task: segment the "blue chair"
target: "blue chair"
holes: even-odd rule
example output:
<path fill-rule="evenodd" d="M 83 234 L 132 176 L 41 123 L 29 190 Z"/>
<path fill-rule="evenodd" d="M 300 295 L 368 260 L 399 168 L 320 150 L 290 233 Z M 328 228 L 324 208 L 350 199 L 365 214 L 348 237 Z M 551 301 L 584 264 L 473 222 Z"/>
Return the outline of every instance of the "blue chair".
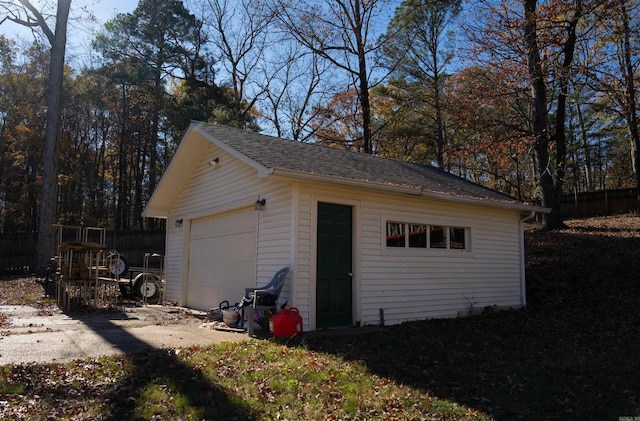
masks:
<path fill-rule="evenodd" d="M 254 288 L 246 288 L 243 302 L 249 302 L 247 319 L 248 325 L 248 335 L 253 337 L 254 323 L 254 310 L 270 310 L 277 307 L 277 303 L 282 289 L 290 269 L 289 267 L 285 267 L 277 272 L 269 283 L 265 286 Z"/>

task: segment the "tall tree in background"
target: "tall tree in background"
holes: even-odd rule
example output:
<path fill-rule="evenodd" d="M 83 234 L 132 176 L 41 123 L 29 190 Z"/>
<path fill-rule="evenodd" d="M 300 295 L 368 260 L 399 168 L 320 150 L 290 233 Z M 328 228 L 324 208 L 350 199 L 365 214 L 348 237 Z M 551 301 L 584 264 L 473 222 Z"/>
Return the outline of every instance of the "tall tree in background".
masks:
<path fill-rule="evenodd" d="M 252 123 L 255 104 L 269 89 L 269 72 L 264 71 L 266 64 L 266 51 L 272 41 L 269 36 L 270 25 L 274 18 L 273 12 L 264 1 L 256 0 L 206 0 L 203 6 L 203 20 L 209 27 L 210 40 L 217 50 L 219 58 L 229 77 L 234 104 L 227 108 L 227 112 L 236 111 L 236 115 L 227 117 L 227 124 L 240 128 L 257 129 Z M 256 78 L 265 76 L 261 83 L 256 83 Z"/>
<path fill-rule="evenodd" d="M 593 13 L 599 1 L 581 0 L 571 2 L 564 0 L 504 0 L 500 3 L 489 1 L 479 0 L 486 13 L 475 20 L 481 24 L 473 28 L 477 35 L 472 35 L 475 56 L 490 61 L 504 72 L 502 76 L 516 87 L 528 87 L 530 94 L 530 125 L 532 144 L 535 156 L 541 204 L 551 209 L 551 213 L 543 216 L 544 229 L 554 229 L 564 226 L 560 208 L 560 197 L 563 192 L 563 182 L 566 170 L 566 128 L 567 102 L 571 84 L 575 75 L 574 57 L 580 29 L 583 33 L 589 29 L 579 27 L 586 13 Z"/>
<path fill-rule="evenodd" d="M 370 76 L 375 59 L 375 55 L 380 49 L 383 43 L 376 36 L 375 18 L 380 15 L 388 0 L 328 0 L 321 2 L 306 0 L 293 1 L 285 0 L 277 0 L 274 6 L 279 19 L 297 41 L 313 52 L 325 58 L 338 68 L 346 72 L 356 90 L 361 116 L 362 136 L 355 140 L 361 145 L 359 149 L 366 153 L 373 153 L 372 113 L 370 99 L 371 80 Z"/>
<path fill-rule="evenodd" d="M 448 130 L 452 133 L 449 155 L 449 166 L 457 174 L 473 181 L 508 194 L 524 201 L 534 200 L 535 181 L 526 175 L 531 173 L 530 132 L 528 124 L 529 101 L 524 91 L 514 91 L 494 67 L 469 66 L 446 79 L 449 122 Z"/>
<path fill-rule="evenodd" d="M 38 228 L 39 195 L 42 187 L 40 175 L 43 162 L 43 140 L 46 124 L 45 118 L 47 95 L 46 89 L 48 75 L 49 51 L 42 43 L 36 43 L 17 58 L 15 52 L 15 44 L 0 36 L 2 46 L 2 72 L 0 76 L 0 116 L 2 124 L 0 134 L 0 201 L 3 205 L 0 209 L 0 232 L 7 233 L 23 232 L 36 233 Z"/>
<path fill-rule="evenodd" d="M 398 85 L 409 90 L 410 103 L 423 102 L 429 106 L 425 119 L 430 122 L 431 139 L 435 145 L 436 154 L 435 161 L 440 168 L 445 168 L 445 152 L 446 138 L 443 91 L 445 78 L 454 58 L 453 34 L 451 32 L 453 21 L 460 11 L 460 0 L 404 0 L 398 8 L 388 27 L 387 35 L 389 39 L 384 48 L 385 55 L 390 58 L 390 67 L 395 68 L 394 74 L 403 80 Z"/>
<path fill-rule="evenodd" d="M 36 271 L 42 274 L 48 265 L 50 259 L 55 253 L 55 230 L 53 226 L 57 221 L 57 187 L 59 167 L 60 134 L 63 108 L 62 87 L 63 83 L 67 28 L 71 0 L 58 0 L 55 18 L 55 26 L 53 31 L 42 13 L 28 0 L 19 0 L 19 6 L 11 2 L 2 2 L 0 6 L 6 11 L 8 19 L 16 23 L 32 28 L 37 28 L 43 32 L 51 46 L 48 85 L 44 155 L 42 195 L 40 202 L 39 223 L 36 258 Z"/>
<path fill-rule="evenodd" d="M 65 96 L 66 100 L 61 143 L 61 161 L 59 181 L 59 215 L 61 224 L 113 227 L 114 204 L 112 165 L 118 161 L 112 157 L 117 156 L 114 143 L 117 139 L 117 100 L 119 93 L 106 74 L 90 69 L 86 69 L 78 74 L 70 72 L 65 82 Z"/>
<path fill-rule="evenodd" d="M 624 87 L 624 91 L 626 99 L 625 103 L 626 105 L 624 115 L 628 125 L 630 137 L 632 163 L 638 196 L 638 200 L 640 204 L 640 130 L 638 121 L 637 98 L 635 75 L 638 67 L 637 62 L 634 58 L 637 57 L 632 46 L 632 38 L 636 37 L 638 32 L 637 20 L 633 22 L 634 28 L 632 25 L 629 8 L 626 1 L 622 0 L 619 6 L 621 21 L 621 36 L 622 40 L 621 51 L 622 59 L 620 62 L 620 69 L 625 82 Z"/>
<path fill-rule="evenodd" d="M 610 0 L 606 9 L 602 16 L 601 31 L 596 42 L 592 43 L 594 52 L 592 54 L 601 58 L 596 66 L 591 67 L 589 82 L 596 89 L 612 104 L 616 112 L 624 118 L 628 129 L 631 164 L 640 202 L 640 126 L 638 114 L 638 89 L 637 76 L 640 63 L 640 49 L 637 42 L 637 35 L 640 30 L 640 5 L 637 1 L 623 0 Z"/>
<path fill-rule="evenodd" d="M 527 58 L 532 105 L 531 118 L 531 125 L 541 192 L 542 206 L 559 209 L 553 183 L 549 145 L 550 141 L 547 126 L 547 95 L 541 50 L 538 40 L 538 23 L 537 0 L 523 0 L 524 8 L 524 42 Z M 551 218 L 545 217 L 545 228 L 552 228 L 562 222 L 560 215 L 557 210 Z"/>
<path fill-rule="evenodd" d="M 418 162 L 432 162 L 435 156 L 434 143 L 428 140 L 429 134 L 425 120 L 425 116 L 428 112 L 428 105 L 412 94 L 413 90 L 407 87 L 403 79 L 395 79 L 384 85 L 379 85 L 372 90 L 372 107 L 374 111 L 374 123 L 376 127 L 375 145 L 377 154 L 388 158 Z"/>
<path fill-rule="evenodd" d="M 560 205 L 563 190 L 563 186 L 567 164 L 567 137 L 566 133 L 567 111 L 567 101 L 569 97 L 570 87 L 574 73 L 573 68 L 577 38 L 578 25 L 585 14 L 583 0 L 575 0 L 571 6 L 558 12 L 559 19 L 562 23 L 557 44 L 560 52 L 558 59 L 559 65 L 557 71 L 557 77 L 558 90 L 555 117 L 555 131 L 551 140 L 556 143 L 556 167 L 554 177 L 555 184 L 553 190 L 554 198 L 543 197 L 543 202 L 548 202 L 552 212 L 544 217 L 544 228 L 549 229 L 555 229 L 565 227 Z M 540 162 L 537 169 L 541 169 Z"/>
<path fill-rule="evenodd" d="M 541 193 L 542 205 L 551 209 L 551 213 L 543 215 L 543 229 L 556 229 L 564 226 L 560 205 L 566 168 L 567 149 L 566 132 L 566 111 L 576 46 L 578 25 L 585 12 L 583 0 L 577 0 L 570 5 L 559 3 L 543 8 L 550 14 L 543 18 L 562 23 L 557 26 L 557 32 L 552 31 L 553 41 L 551 42 L 557 49 L 555 60 L 557 60 L 555 72 L 557 87 L 557 97 L 553 135 L 550 137 L 547 128 L 547 118 L 548 114 L 544 64 L 541 56 L 543 50 L 538 43 L 538 21 L 543 19 L 535 0 L 524 0 L 524 44 L 527 57 L 532 103 L 532 128 Z M 555 169 L 549 153 L 550 142 L 555 142 Z"/>
<path fill-rule="evenodd" d="M 193 65 L 203 65 L 196 55 L 204 41 L 201 35 L 201 23 L 184 6 L 183 2 L 179 0 L 160 2 L 152 0 L 142 0 L 131 14 L 121 14 L 106 25 L 106 31 L 98 36 L 95 44 L 104 57 L 110 60 L 113 68 L 118 68 L 122 71 L 116 71 L 122 81 L 135 84 L 141 89 L 139 93 L 147 96 L 147 100 L 138 103 L 145 110 L 146 118 L 149 123 L 132 130 L 123 126 L 123 141 L 134 134 L 139 137 L 138 146 L 143 145 L 138 156 L 139 172 L 135 180 L 138 192 L 135 197 L 134 206 L 138 209 L 134 212 L 136 219 L 142 210 L 143 200 L 141 191 L 143 178 L 147 178 L 146 195 L 152 195 L 161 171 L 158 165 L 159 148 L 162 144 L 161 119 L 165 104 L 165 93 L 168 79 L 183 77 L 194 72 Z M 119 217 L 117 229 L 126 227 L 126 218 Z M 122 162 L 132 157 L 126 155 L 127 151 L 121 148 Z M 120 173 L 124 177 L 124 167 Z M 123 196 L 118 200 L 126 200 Z M 122 123 L 128 125 L 128 121 Z"/>

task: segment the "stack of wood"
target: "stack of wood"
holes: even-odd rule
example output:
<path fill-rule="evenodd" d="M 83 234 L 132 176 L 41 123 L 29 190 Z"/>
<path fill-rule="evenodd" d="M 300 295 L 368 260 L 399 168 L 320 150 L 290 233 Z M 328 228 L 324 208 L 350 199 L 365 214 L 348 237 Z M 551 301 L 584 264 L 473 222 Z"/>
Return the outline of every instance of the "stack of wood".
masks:
<path fill-rule="evenodd" d="M 94 270 L 101 272 L 108 271 L 108 268 L 100 266 L 100 253 L 109 250 L 105 244 L 77 242 L 66 242 L 59 244 L 58 250 L 60 259 L 60 273 L 61 279 L 68 280 L 84 280 L 95 279 L 95 275 Z"/>
<path fill-rule="evenodd" d="M 111 273 L 109 266 L 111 252 L 105 243 L 105 230 L 101 228 L 61 226 L 57 226 L 59 231 L 58 244 L 58 304 L 65 310 L 70 308 L 72 300 L 76 299 L 88 305 L 104 304 L 106 299 L 111 296 L 117 305 L 118 281 Z M 96 242 L 88 241 L 90 233 L 98 233 L 100 241 Z M 63 238 L 65 234 L 71 233 L 70 239 Z"/>

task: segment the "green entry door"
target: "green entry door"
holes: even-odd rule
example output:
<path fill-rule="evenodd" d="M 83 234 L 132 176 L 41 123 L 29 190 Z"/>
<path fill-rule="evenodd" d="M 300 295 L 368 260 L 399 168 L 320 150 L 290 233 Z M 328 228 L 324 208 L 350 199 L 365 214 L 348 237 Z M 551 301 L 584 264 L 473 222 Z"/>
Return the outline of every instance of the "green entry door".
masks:
<path fill-rule="evenodd" d="M 352 326 L 352 207 L 326 203 L 318 203 L 317 252 L 317 271 L 316 304 L 317 328 Z"/>

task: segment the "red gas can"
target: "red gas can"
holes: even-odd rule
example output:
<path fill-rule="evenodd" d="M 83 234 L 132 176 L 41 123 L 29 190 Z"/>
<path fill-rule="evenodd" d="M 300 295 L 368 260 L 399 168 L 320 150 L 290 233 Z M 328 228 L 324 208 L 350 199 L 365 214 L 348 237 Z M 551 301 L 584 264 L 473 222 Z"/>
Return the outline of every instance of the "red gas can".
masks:
<path fill-rule="evenodd" d="M 288 338 L 303 332 L 303 320 L 299 313 L 298 309 L 294 307 L 280 310 L 277 314 L 269 319 L 269 323 L 270 331 L 274 338 Z"/>

